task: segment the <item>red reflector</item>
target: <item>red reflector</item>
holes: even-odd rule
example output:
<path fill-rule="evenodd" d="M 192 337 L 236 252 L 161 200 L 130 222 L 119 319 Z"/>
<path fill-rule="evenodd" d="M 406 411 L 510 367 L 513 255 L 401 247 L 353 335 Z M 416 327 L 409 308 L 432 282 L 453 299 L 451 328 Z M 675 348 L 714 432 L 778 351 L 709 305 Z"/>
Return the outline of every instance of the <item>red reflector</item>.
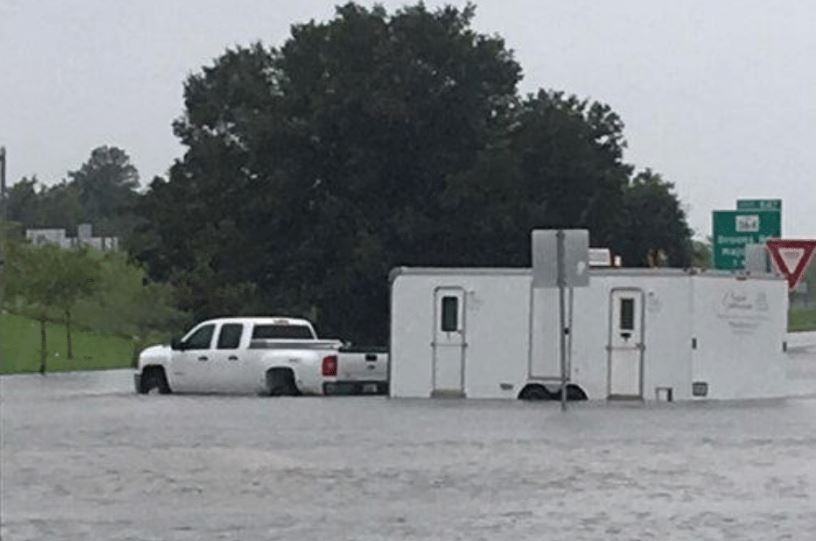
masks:
<path fill-rule="evenodd" d="M 323 358 L 322 363 L 322 376 L 336 376 L 338 367 L 338 359 L 336 355 L 331 355 Z"/>

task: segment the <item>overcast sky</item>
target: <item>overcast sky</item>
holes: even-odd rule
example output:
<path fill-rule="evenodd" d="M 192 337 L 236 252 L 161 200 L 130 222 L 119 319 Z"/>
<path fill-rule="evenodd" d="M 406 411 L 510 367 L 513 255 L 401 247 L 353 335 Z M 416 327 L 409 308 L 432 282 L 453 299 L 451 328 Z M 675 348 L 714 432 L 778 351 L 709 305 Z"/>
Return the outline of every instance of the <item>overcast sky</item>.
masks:
<path fill-rule="evenodd" d="M 675 183 L 698 235 L 709 234 L 711 209 L 733 208 L 737 197 L 783 198 L 784 236 L 816 237 L 816 1 L 680 1 L 628 0 L 606 1 L 484 0 L 477 2 L 476 29 L 502 35 L 524 69 L 521 90 L 560 89 L 610 104 L 626 122 L 627 161 L 639 168 L 651 167 Z M 331 18 L 334 3 L 323 0 L 274 1 L 270 0 L 141 0 L 0 0 L 0 145 L 7 146 L 9 182 L 34 173 L 46 183 L 57 182 L 87 159 L 92 148 L 106 143 L 123 147 L 131 156 L 144 182 L 164 173 L 183 150 L 171 133 L 171 121 L 182 113 L 182 84 L 186 76 L 219 55 L 228 46 L 259 40 L 279 46 L 288 35 L 290 23 Z M 392 9 L 404 3 L 387 1 L 382 3 Z"/>

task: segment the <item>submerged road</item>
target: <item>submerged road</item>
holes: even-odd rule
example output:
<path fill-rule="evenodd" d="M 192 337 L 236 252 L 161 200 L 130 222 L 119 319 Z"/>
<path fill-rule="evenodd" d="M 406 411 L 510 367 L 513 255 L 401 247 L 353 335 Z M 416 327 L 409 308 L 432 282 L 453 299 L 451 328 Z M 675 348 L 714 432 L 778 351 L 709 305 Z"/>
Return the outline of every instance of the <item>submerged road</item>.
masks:
<path fill-rule="evenodd" d="M 675 539 L 812 540 L 816 529 L 816 400 L 809 398 L 751 402 L 642 405 L 594 403 L 577 404 L 564 416 L 555 403 L 440 400 L 389 400 L 381 397 L 281 398 L 190 396 L 140 396 L 132 393 L 129 371 L 0 377 L 0 535 L 5 541 L 51 539 L 81 540 L 318 539 L 538 539 L 560 540 Z"/>

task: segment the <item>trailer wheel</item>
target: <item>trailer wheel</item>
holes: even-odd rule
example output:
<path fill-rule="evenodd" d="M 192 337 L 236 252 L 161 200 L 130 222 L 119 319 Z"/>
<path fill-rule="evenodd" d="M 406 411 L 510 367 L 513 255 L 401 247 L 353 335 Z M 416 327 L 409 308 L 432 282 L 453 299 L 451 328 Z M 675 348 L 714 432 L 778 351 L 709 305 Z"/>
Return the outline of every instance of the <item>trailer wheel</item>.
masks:
<path fill-rule="evenodd" d="M 266 381 L 267 391 L 269 396 L 296 396 L 300 394 L 296 384 L 293 371 L 288 368 L 272 368 L 266 372 Z"/>
<path fill-rule="evenodd" d="M 143 369 L 140 384 L 139 393 L 143 394 L 147 394 L 154 390 L 155 390 L 160 394 L 169 394 L 172 392 L 167 381 L 163 367 L 150 366 Z"/>
<path fill-rule="evenodd" d="M 567 397 L 568 401 L 585 401 L 589 399 L 583 389 L 577 385 L 573 384 L 568 384 L 567 389 Z"/>
<path fill-rule="evenodd" d="M 531 401 L 538 400 L 548 400 L 552 399 L 552 394 L 543 385 L 537 384 L 529 384 L 523 388 L 519 395 L 518 399 Z"/>
<path fill-rule="evenodd" d="M 573 384 L 567 384 L 567 401 L 584 401 L 588 399 L 586 394 L 580 386 Z M 561 392 L 560 388 L 551 394 L 553 400 L 561 400 Z"/>

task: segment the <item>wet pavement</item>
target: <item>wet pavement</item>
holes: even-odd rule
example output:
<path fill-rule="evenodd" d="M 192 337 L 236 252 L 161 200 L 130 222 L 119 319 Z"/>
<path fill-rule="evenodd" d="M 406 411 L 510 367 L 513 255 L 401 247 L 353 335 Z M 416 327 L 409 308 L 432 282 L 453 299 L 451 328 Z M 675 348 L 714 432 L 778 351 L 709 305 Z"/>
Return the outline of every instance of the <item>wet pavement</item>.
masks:
<path fill-rule="evenodd" d="M 562 415 L 555 403 L 522 403 L 513 401 L 391 400 L 381 397 L 289 398 L 135 395 L 128 370 L 105 372 L 0 378 L 0 534 L 5 541 L 45 539 L 176 540 L 223 539 L 530 539 L 573 540 L 685 539 L 813 540 L 816 533 L 816 398 L 731 403 L 637 404 L 582 403 Z"/>

